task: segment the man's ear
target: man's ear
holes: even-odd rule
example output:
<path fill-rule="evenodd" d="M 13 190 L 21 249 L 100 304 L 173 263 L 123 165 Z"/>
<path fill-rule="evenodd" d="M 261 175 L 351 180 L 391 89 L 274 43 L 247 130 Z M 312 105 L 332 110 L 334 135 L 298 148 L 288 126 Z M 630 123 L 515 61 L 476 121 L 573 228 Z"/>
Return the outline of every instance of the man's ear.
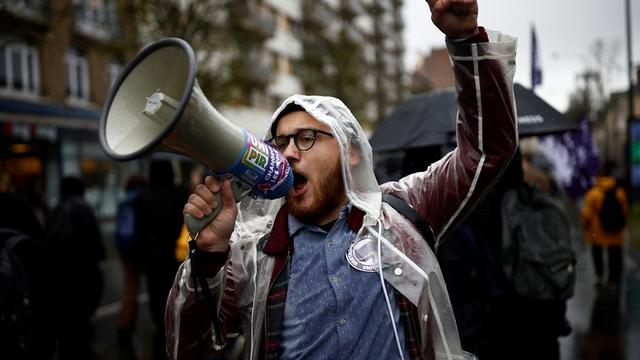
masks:
<path fill-rule="evenodd" d="M 360 156 L 359 153 L 354 150 L 353 146 L 350 146 L 349 149 L 349 158 L 350 166 L 352 167 L 358 165 L 360 160 Z"/>

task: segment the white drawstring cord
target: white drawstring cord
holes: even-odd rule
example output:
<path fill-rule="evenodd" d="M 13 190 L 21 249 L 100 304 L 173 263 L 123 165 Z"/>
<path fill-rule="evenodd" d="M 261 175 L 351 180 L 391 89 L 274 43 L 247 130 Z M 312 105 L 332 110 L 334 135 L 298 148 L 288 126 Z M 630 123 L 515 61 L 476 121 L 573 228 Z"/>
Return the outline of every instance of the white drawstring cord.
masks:
<path fill-rule="evenodd" d="M 381 250 L 382 225 L 380 220 L 378 220 L 378 239 L 377 243 L 378 259 L 378 271 L 382 287 L 390 317 L 391 322 L 397 346 L 401 359 L 404 360 L 404 356 L 400 342 L 399 337 L 396 326 L 395 321 L 388 294 L 386 288 L 382 270 Z"/>
<path fill-rule="evenodd" d="M 387 248 L 398 256 L 408 265 L 427 281 L 430 279 L 429 275 L 403 253 L 392 245 L 390 241 L 381 236 L 380 230 L 378 230 L 378 242 L 379 258 L 380 258 L 380 242 L 383 240 Z M 444 334 L 444 330 L 439 311 L 438 306 L 434 306 L 430 309 L 433 311 L 433 316 L 436 324 L 437 324 L 439 333 L 442 334 L 443 347 L 446 355 L 449 360 L 453 359 L 448 342 L 447 338 Z M 427 291 L 429 303 L 436 304 L 431 291 Z M 376 230 L 368 226 L 369 231 L 373 232 Z M 379 264 L 382 263 L 380 259 Z"/>
<path fill-rule="evenodd" d="M 251 335 L 251 339 L 250 358 L 254 360 L 254 349 L 255 339 L 254 328 L 253 324 L 255 324 L 255 316 L 256 312 L 255 309 L 257 297 L 258 284 L 257 283 L 257 248 L 256 244 L 252 244 L 252 248 L 253 262 L 254 269 L 252 278 L 254 286 L 253 299 L 253 307 L 251 315 L 251 329 L 250 331 Z"/>

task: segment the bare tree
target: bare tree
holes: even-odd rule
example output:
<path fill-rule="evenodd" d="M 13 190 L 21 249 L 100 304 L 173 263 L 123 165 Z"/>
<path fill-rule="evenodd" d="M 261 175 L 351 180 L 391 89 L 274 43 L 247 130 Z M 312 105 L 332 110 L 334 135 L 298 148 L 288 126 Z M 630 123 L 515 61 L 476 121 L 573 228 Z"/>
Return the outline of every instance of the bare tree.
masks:
<path fill-rule="evenodd" d="M 611 84 L 614 77 L 622 68 L 618 62 L 620 50 L 620 42 L 607 43 L 601 39 L 596 39 L 590 47 L 589 54 L 586 60 L 586 68 L 577 75 L 577 86 L 570 96 L 567 114 L 572 119 L 579 119 L 585 115 L 590 123 L 602 121 L 603 115 L 608 106 L 608 100 L 612 88 Z"/>
<path fill-rule="evenodd" d="M 194 50 L 198 65 L 198 79 L 205 93 L 209 96 L 216 96 L 224 80 L 224 69 L 226 65 L 222 53 L 230 46 L 228 26 L 228 0 L 210 0 L 206 1 L 190 0 L 132 0 L 127 3 L 127 9 L 137 25 L 138 37 L 142 45 L 166 37 L 178 37 L 188 42 Z"/>

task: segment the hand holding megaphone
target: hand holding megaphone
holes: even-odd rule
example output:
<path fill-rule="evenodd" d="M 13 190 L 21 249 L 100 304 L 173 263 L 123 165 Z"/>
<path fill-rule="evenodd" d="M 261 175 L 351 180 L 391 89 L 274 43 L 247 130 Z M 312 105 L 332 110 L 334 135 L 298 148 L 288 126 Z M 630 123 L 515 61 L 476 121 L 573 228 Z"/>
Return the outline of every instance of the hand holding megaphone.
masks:
<path fill-rule="evenodd" d="M 165 38 L 145 47 L 125 68 L 109 93 L 100 121 L 100 143 L 106 154 L 113 159 L 123 161 L 134 159 L 155 151 L 178 153 L 200 162 L 216 174 L 230 178 L 236 203 L 247 195 L 271 199 L 282 197 L 287 193 L 293 182 L 293 174 L 287 160 L 271 146 L 228 121 L 207 100 L 195 79 L 196 69 L 195 57 L 192 49 L 185 41 L 175 38 Z M 216 216 L 224 201 L 218 201 L 215 209 L 202 219 L 184 218 L 190 233 L 197 233 Z"/>
<path fill-rule="evenodd" d="M 224 251 L 228 248 L 230 236 L 233 232 L 238 211 L 235 200 L 235 196 L 232 189 L 231 181 L 218 176 L 207 176 L 203 184 L 197 185 L 184 208 L 185 220 L 188 228 L 198 228 L 199 230 L 197 239 L 199 248 L 206 251 Z M 197 222 L 191 224 L 188 222 Z"/>

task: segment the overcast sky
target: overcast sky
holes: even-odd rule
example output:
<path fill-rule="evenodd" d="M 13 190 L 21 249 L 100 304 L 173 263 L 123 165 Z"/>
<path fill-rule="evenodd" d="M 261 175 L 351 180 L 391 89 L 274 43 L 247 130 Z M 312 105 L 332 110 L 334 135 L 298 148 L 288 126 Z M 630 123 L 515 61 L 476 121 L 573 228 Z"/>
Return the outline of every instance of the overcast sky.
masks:
<path fill-rule="evenodd" d="M 611 71 L 610 90 L 619 91 L 628 89 L 625 8 L 625 0 L 479 0 L 479 24 L 493 30 L 498 30 L 518 38 L 517 68 L 514 80 L 530 88 L 530 25 L 535 25 L 537 37 L 539 58 L 542 66 L 543 78 L 542 84 L 536 88 L 536 93 L 560 111 L 566 111 L 569 94 L 574 87 L 576 74 L 587 66 L 584 58 L 589 58 L 590 49 L 596 39 L 602 39 L 610 49 L 617 49 L 617 60 L 618 68 Z M 420 56 L 429 53 L 432 48 L 444 46 L 444 36 L 431 22 L 428 6 L 424 0 L 404 0 L 406 58 L 405 64 L 407 71 L 413 71 Z M 633 61 L 635 65 L 640 63 L 640 0 L 630 0 L 631 4 Z"/>

